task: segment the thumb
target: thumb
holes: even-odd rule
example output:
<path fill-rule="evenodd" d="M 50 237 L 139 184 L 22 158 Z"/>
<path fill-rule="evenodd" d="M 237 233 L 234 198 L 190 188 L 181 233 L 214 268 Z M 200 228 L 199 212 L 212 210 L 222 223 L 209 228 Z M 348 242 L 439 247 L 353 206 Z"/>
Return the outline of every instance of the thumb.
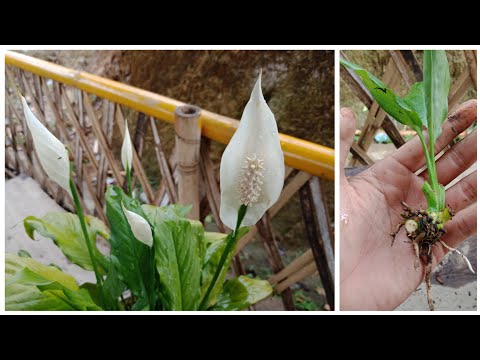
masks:
<path fill-rule="evenodd" d="M 344 166 L 352 144 L 354 138 L 356 127 L 356 121 L 355 116 L 351 110 L 347 108 L 342 108 L 340 112 L 340 170 L 342 174 L 343 172 Z"/>

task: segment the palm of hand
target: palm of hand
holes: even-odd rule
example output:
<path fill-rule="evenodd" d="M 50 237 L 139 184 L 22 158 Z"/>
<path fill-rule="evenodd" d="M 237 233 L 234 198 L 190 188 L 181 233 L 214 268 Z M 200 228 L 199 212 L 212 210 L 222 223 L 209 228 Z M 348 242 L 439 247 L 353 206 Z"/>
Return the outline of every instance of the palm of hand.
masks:
<path fill-rule="evenodd" d="M 422 282 L 425 272 L 425 266 L 414 269 L 415 253 L 403 229 L 399 232 L 392 247 L 390 234 L 401 220 L 402 200 L 414 209 L 426 209 L 426 201 L 421 189 L 427 175 L 425 171 L 418 175 L 414 174 L 423 164 L 423 153 L 418 139 L 414 139 L 393 154 L 358 175 L 348 179 L 342 173 L 340 183 L 341 280 L 341 308 L 345 310 L 392 310 L 399 306 Z M 448 232 L 442 239 L 450 246 L 454 247 L 476 231 L 476 178 L 476 171 L 446 191 L 446 203 L 460 213 L 445 226 Z M 476 133 L 472 133 L 465 139 L 456 145 L 437 161 L 437 170 L 440 183 L 447 185 L 476 161 Z M 471 101 L 464 104 L 444 125 L 444 130 L 436 145 L 436 153 L 443 148 L 460 132 L 464 130 L 476 120 L 476 101 Z M 351 112 L 342 113 L 342 119 L 350 117 L 341 132 L 341 161 L 346 158 L 353 138 L 355 120 Z M 448 251 L 437 245 L 433 250 L 433 267 L 439 262 Z"/>
<path fill-rule="evenodd" d="M 401 220 L 402 200 L 414 208 L 425 207 L 423 195 L 421 189 L 423 181 L 402 165 L 391 159 L 385 159 L 364 172 L 342 186 L 343 195 L 348 199 L 346 207 L 340 210 L 349 217 L 345 221 L 341 221 L 342 238 L 351 240 L 342 245 L 342 259 L 347 265 L 342 268 L 342 288 L 356 293 L 356 297 L 363 303 L 367 302 L 371 307 L 379 309 L 389 309 L 397 307 L 399 298 L 403 302 L 416 288 L 422 281 L 424 275 L 423 266 L 415 271 L 414 266 L 415 255 L 412 246 L 404 242 L 408 240 L 403 230 L 399 233 L 392 248 L 390 234 Z M 368 234 L 363 242 L 355 241 L 356 235 Z"/>

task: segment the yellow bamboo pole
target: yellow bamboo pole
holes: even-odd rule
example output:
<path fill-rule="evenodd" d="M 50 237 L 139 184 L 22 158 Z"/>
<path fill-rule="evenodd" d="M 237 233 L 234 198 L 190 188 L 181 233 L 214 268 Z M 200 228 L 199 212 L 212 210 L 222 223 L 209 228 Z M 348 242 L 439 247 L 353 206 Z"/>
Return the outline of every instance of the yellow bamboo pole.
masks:
<path fill-rule="evenodd" d="M 186 104 L 179 101 L 125 84 L 84 72 L 71 69 L 19 53 L 7 51 L 5 58 L 6 64 L 20 68 L 24 70 L 77 88 L 152 116 L 161 120 L 173 123 L 175 108 Z M 294 168 L 305 171 L 313 175 L 332 180 L 334 179 L 334 150 L 330 148 L 280 133 L 280 141 L 285 157 L 285 163 Z M 202 125 L 202 135 L 220 143 L 227 144 L 238 127 L 238 121 L 203 109 L 199 120 Z"/>

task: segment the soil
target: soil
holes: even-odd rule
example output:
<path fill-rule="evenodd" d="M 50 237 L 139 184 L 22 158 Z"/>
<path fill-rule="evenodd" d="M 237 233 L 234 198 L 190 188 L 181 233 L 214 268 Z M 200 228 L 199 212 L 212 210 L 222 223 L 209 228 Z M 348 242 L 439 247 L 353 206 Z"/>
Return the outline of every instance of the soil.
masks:
<path fill-rule="evenodd" d="M 434 246 L 444 246 L 441 237 L 447 232 L 444 228 L 440 226 L 441 222 L 435 219 L 425 210 L 412 210 L 406 203 L 402 203 L 404 210 L 401 214 L 403 221 L 399 223 L 395 231 L 391 234 L 392 238 L 392 246 L 399 231 L 404 227 L 407 229 L 407 236 L 413 247 L 416 258 L 414 264 L 416 270 L 420 265 L 420 260 L 422 260 L 426 267 L 425 279 L 429 309 L 434 312 L 434 305 L 431 290 L 431 282 L 430 278 L 432 269 L 433 250 Z M 454 217 L 454 211 L 448 207 L 449 215 Z M 418 228 L 408 228 L 409 222 Z"/>

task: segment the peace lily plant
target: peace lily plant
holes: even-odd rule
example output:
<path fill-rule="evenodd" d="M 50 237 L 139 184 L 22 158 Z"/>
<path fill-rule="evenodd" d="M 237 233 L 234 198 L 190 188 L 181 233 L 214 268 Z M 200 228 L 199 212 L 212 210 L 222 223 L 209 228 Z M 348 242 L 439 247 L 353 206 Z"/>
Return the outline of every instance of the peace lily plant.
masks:
<path fill-rule="evenodd" d="M 76 213 L 50 213 L 41 218 L 30 216 L 24 219 L 25 231 L 34 240 L 34 231 L 53 240 L 70 261 L 84 269 L 95 273 L 96 283 L 77 284 L 74 278 L 54 265 L 44 265 L 34 260 L 24 251 L 15 254 L 6 254 L 6 310 L 242 310 L 270 295 L 273 290 L 267 281 L 243 276 L 225 280 L 238 241 L 263 215 L 277 200 L 283 186 L 284 171 L 283 154 L 280 147 L 276 122 L 262 95 L 260 74 L 245 109 L 238 129 L 224 153 L 221 163 L 221 219 L 233 231 L 229 234 L 206 232 L 200 222 L 186 219 L 189 207 L 177 205 L 158 207 L 141 203 L 132 196 L 132 169 L 133 149 L 127 123 L 121 153 L 121 161 L 126 173 L 128 195 L 119 186 L 108 186 L 105 198 L 109 229 L 100 219 L 84 214 L 73 179 L 74 169 L 65 146 L 34 116 L 25 99 L 21 97 L 24 112 L 40 163 L 48 176 L 60 186 L 73 198 Z M 97 236 L 110 243 L 110 253 L 106 256 L 97 249 Z"/>
<path fill-rule="evenodd" d="M 425 50 L 423 60 L 423 81 L 416 83 L 410 87 L 406 96 L 402 98 L 396 94 L 379 79 L 361 67 L 342 58 L 341 64 L 352 71 L 358 76 L 375 100 L 383 110 L 399 122 L 413 129 L 417 134 L 423 149 L 429 179 L 424 182 L 422 189 L 425 199 L 426 209 L 413 209 L 403 202 L 402 220 L 391 234 L 392 238 L 392 246 L 399 231 L 404 227 L 408 238 L 411 243 L 415 257 L 414 268 L 419 268 L 421 259 L 425 264 L 425 279 L 429 309 L 434 311 L 434 304 L 431 292 L 430 276 L 432 271 L 433 251 L 434 246 L 443 247 L 460 255 L 464 258 L 470 271 L 474 272 L 469 260 L 458 250 L 447 245 L 442 239 L 446 232 L 445 225 L 455 214 L 454 210 L 448 207 L 445 198 L 445 189 L 438 179 L 435 158 L 435 144 L 442 131 L 442 124 L 446 119 L 448 111 L 448 98 L 450 87 L 450 79 L 449 66 L 445 50 Z M 422 132 L 425 127 L 426 133 Z"/>

